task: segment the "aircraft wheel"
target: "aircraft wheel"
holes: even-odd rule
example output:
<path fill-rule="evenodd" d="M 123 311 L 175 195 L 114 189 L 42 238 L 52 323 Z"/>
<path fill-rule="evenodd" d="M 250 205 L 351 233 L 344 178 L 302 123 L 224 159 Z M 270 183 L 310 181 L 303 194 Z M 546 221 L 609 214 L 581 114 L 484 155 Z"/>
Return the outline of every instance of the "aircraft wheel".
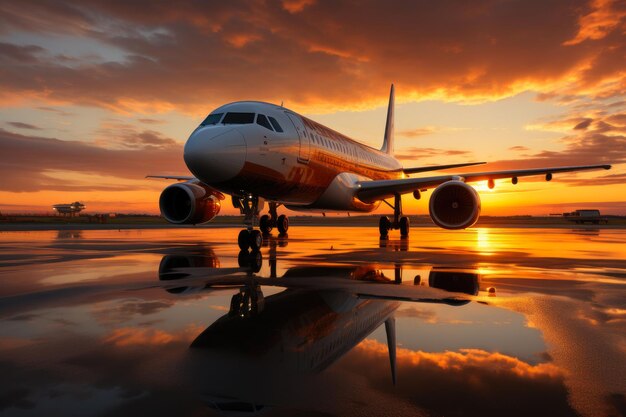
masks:
<path fill-rule="evenodd" d="M 262 257 L 261 253 L 257 251 L 250 253 L 246 250 L 247 251 L 240 251 L 238 257 L 238 261 L 239 267 L 244 268 L 248 268 L 255 273 L 259 272 L 262 266 Z"/>
<path fill-rule="evenodd" d="M 379 229 L 381 238 L 386 238 L 391 227 L 391 223 L 388 217 L 384 216 L 380 218 L 379 223 Z"/>
<path fill-rule="evenodd" d="M 257 230 L 254 230 L 249 233 L 249 247 L 253 250 L 251 251 L 255 252 L 259 251 L 263 243 L 263 238 L 261 232 Z"/>
<path fill-rule="evenodd" d="M 251 240 L 250 235 L 251 234 L 248 230 L 244 229 L 245 230 L 241 230 L 238 236 L 238 244 L 239 246 L 242 251 L 246 251 L 249 249 Z"/>
<path fill-rule="evenodd" d="M 410 225 L 410 223 L 409 218 L 405 216 L 400 218 L 400 232 L 401 236 L 406 237 L 409 235 Z"/>
<path fill-rule="evenodd" d="M 289 228 L 289 220 L 287 216 L 285 215 L 280 215 L 277 220 L 277 227 L 280 234 L 286 234 Z"/>
<path fill-rule="evenodd" d="M 271 232 L 273 228 L 271 225 L 270 220 L 270 216 L 268 215 L 264 215 L 260 217 L 259 223 L 260 229 L 263 235 L 267 235 Z"/>

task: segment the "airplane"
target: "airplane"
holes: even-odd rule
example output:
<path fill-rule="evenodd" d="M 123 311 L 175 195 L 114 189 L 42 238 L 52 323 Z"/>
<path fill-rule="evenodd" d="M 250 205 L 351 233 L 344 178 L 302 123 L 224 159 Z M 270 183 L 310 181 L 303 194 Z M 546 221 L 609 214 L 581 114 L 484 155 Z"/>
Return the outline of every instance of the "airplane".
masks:
<path fill-rule="evenodd" d="M 278 215 L 277 208 L 281 205 L 293 211 L 324 212 L 372 212 L 383 202 L 393 208 L 393 219 L 383 216 L 379 220 L 380 238 L 387 238 L 390 230 L 399 229 L 402 237 L 408 237 L 410 228 L 409 218 L 403 215 L 401 195 L 410 193 L 418 200 L 424 191 L 434 188 L 429 201 L 430 217 L 436 225 L 445 229 L 464 229 L 474 225 L 480 216 L 481 204 L 479 193 L 467 183 L 487 180 L 490 188 L 494 188 L 495 180 L 508 178 L 516 185 L 519 177 L 543 175 L 549 182 L 555 173 L 612 168 L 605 164 L 465 173 L 411 178 L 411 174 L 484 164 L 477 162 L 406 168 L 394 155 L 394 84 L 391 85 L 383 144 L 380 150 L 365 145 L 282 106 L 263 102 L 243 101 L 226 104 L 212 111 L 191 134 L 184 147 L 184 161 L 193 176 L 147 175 L 148 178 L 173 179 L 179 181 L 163 189 L 159 199 L 160 212 L 168 222 L 176 224 L 200 224 L 210 221 L 219 213 L 222 201 L 230 194 L 233 206 L 243 214 L 246 228 L 239 233 L 238 244 L 242 250 L 259 250 L 265 237 L 276 227 L 281 235 L 287 233 L 290 221 L 286 215 Z M 258 217 L 268 201 L 269 213 Z"/>
<path fill-rule="evenodd" d="M 78 201 L 73 203 L 67 204 L 56 204 L 52 206 L 53 210 L 63 215 L 68 215 L 71 217 L 78 214 L 78 213 L 86 208 L 86 206 Z"/>

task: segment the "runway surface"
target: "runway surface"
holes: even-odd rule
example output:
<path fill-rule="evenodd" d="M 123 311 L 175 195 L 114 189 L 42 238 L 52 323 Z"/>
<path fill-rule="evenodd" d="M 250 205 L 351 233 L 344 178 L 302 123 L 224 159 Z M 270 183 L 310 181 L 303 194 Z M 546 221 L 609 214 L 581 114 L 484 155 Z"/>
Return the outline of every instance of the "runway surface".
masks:
<path fill-rule="evenodd" d="M 426 227 L 413 230 L 409 239 L 380 240 L 374 227 L 293 227 L 288 236 L 270 236 L 260 253 L 240 253 L 235 241 L 240 228 L 0 232 L 0 416 L 241 415 L 335 415 L 618 416 L 626 412 L 626 230 L 585 228 L 569 229 L 478 228 L 455 232 Z"/>

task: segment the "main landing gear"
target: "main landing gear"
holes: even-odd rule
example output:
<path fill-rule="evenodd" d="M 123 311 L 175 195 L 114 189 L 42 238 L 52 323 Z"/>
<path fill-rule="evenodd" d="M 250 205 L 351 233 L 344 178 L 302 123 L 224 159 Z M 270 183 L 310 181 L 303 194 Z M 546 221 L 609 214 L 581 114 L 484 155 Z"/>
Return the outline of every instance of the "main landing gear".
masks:
<path fill-rule="evenodd" d="M 259 225 L 262 233 L 265 236 L 269 235 L 275 226 L 278 230 L 280 235 L 282 236 L 286 234 L 289 228 L 289 220 L 286 215 L 282 215 L 278 216 L 277 211 L 278 204 L 270 201 L 269 206 L 269 215 L 264 215 L 260 217 Z"/>
<path fill-rule="evenodd" d="M 269 202 L 269 215 L 264 215 L 259 219 L 259 214 L 264 205 L 264 200 L 256 196 L 250 194 L 243 197 L 237 197 L 233 196 L 233 204 L 244 215 L 244 222 L 247 228 L 239 232 L 238 239 L 238 244 L 241 250 L 246 252 L 250 249 L 254 252 L 259 251 L 263 243 L 263 236 L 267 236 L 271 231 L 276 226 L 281 236 L 286 235 L 289 225 L 289 218 L 285 215 L 277 216 L 277 210 L 278 204 L 274 202 Z M 254 226 L 257 219 L 259 220 L 259 224 L 260 230 L 254 230 Z"/>
<path fill-rule="evenodd" d="M 386 216 L 381 217 L 379 223 L 380 238 L 385 240 L 388 236 L 389 230 L 394 229 L 400 229 L 401 238 L 408 238 L 410 227 L 410 222 L 408 217 L 402 215 L 402 203 L 400 194 L 394 194 L 394 204 L 392 205 L 385 200 L 383 200 L 386 204 L 390 206 L 394 211 L 393 222 Z"/>

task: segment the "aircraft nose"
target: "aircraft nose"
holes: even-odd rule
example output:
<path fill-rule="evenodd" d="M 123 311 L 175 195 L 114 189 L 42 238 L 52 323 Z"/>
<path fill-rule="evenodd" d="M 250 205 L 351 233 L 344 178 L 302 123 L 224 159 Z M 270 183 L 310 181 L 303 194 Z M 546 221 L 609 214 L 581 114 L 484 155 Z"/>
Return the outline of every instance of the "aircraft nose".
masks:
<path fill-rule="evenodd" d="M 235 128 L 230 127 L 218 128 L 211 128 L 199 129 L 192 134 L 187 141 L 184 148 L 184 161 L 191 172 L 199 179 L 208 184 L 224 182 L 234 178 L 243 168 L 246 158 L 246 145 L 244 135 Z"/>

